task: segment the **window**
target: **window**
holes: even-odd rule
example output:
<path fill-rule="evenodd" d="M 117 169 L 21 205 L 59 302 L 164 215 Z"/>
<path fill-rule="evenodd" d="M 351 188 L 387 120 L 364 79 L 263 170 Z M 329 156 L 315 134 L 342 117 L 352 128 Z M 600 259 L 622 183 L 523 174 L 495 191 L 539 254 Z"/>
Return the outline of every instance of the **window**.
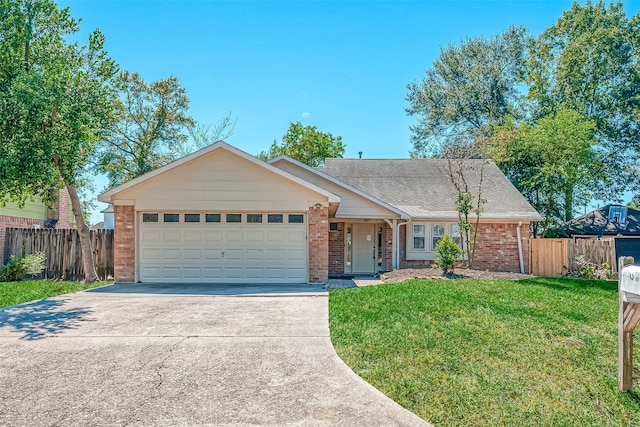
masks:
<path fill-rule="evenodd" d="M 220 223 L 221 221 L 221 215 L 219 214 L 207 213 L 209 214 L 205 214 L 205 222 L 210 223 Z"/>
<path fill-rule="evenodd" d="M 189 214 L 184 214 L 184 222 L 187 223 L 199 223 L 200 221 L 200 214 L 196 213 L 187 213 Z"/>
<path fill-rule="evenodd" d="M 181 216 L 177 213 L 164 213 L 163 217 L 165 223 L 175 223 L 179 222 L 179 217 Z"/>
<path fill-rule="evenodd" d="M 461 248 L 462 248 L 462 237 L 460 233 L 460 228 L 458 224 L 452 224 L 451 227 L 450 236 L 453 241 Z"/>
<path fill-rule="evenodd" d="M 283 223 L 284 221 L 284 215 L 282 214 L 268 214 L 268 223 Z"/>
<path fill-rule="evenodd" d="M 413 250 L 425 250 L 425 238 L 426 226 L 423 224 L 413 224 Z"/>
<path fill-rule="evenodd" d="M 242 214 L 226 214 L 226 223 L 241 223 L 242 221 Z"/>
<path fill-rule="evenodd" d="M 441 238 L 445 236 L 446 229 L 444 224 L 433 224 L 431 227 L 431 237 L 432 245 L 431 249 L 435 251 L 436 245 L 436 244 Z"/>
<path fill-rule="evenodd" d="M 158 221 L 158 214 L 156 213 L 143 213 L 142 218 L 143 222 L 146 223 L 157 223 Z"/>
<path fill-rule="evenodd" d="M 262 223 L 262 214 L 247 214 L 247 223 Z"/>
<path fill-rule="evenodd" d="M 332 231 L 338 231 L 338 223 L 330 223 L 329 230 Z"/>
<path fill-rule="evenodd" d="M 288 217 L 288 222 L 291 223 L 304 223 L 304 216 L 301 214 L 289 214 Z"/>

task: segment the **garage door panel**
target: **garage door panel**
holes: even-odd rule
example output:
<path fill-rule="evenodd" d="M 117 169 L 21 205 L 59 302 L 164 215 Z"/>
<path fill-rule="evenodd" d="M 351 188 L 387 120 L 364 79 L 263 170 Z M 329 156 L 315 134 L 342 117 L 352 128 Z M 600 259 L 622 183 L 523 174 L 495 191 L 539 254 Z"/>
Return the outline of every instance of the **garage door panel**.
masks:
<path fill-rule="evenodd" d="M 290 261 L 304 261 L 306 257 L 306 253 L 304 250 L 294 249 L 288 249 L 287 252 L 287 260 Z"/>
<path fill-rule="evenodd" d="M 166 230 L 162 232 L 162 243 L 177 243 L 181 242 L 181 238 L 182 234 L 181 231 L 178 231 Z"/>
<path fill-rule="evenodd" d="M 264 282 L 277 283 L 302 283 L 307 281 L 308 267 L 306 224 L 260 223 L 180 223 L 140 223 L 139 235 L 139 280 L 151 282 L 250 283 Z"/>
<path fill-rule="evenodd" d="M 263 250 L 261 249 L 247 249 L 246 252 L 246 257 L 247 261 L 262 261 L 263 259 Z"/>
<path fill-rule="evenodd" d="M 201 233 L 200 231 L 190 230 L 184 232 L 184 241 L 187 242 L 201 242 L 202 238 Z"/>

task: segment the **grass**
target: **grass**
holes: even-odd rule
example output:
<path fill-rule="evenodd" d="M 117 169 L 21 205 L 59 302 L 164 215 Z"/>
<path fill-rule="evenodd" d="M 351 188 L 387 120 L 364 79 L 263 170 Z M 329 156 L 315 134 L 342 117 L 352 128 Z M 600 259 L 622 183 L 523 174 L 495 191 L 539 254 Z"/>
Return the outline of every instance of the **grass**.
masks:
<path fill-rule="evenodd" d="M 537 278 L 522 281 L 474 280 L 416 280 L 392 285 L 332 290 L 330 294 L 329 315 L 332 341 L 340 357 L 359 375 L 400 404 L 436 426 L 640 426 L 640 389 L 636 384 L 628 394 L 617 391 L 617 282 Z M 637 385 L 640 372 L 633 374 Z"/>
<path fill-rule="evenodd" d="M 50 297 L 85 290 L 109 284 L 112 282 L 82 283 L 84 282 L 64 282 L 41 280 L 26 280 L 15 282 L 0 282 L 0 308 Z"/>

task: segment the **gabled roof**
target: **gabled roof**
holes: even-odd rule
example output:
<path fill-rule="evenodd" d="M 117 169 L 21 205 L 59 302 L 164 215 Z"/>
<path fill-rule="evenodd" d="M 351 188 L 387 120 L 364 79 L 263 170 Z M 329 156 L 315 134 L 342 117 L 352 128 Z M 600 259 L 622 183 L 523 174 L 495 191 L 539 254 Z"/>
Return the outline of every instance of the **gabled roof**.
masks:
<path fill-rule="evenodd" d="M 320 168 L 321 171 L 337 179 L 403 211 L 415 218 L 436 219 L 457 219 L 455 204 L 457 193 L 447 173 L 447 160 L 441 159 L 326 159 L 324 168 Z M 489 219 L 507 219 L 531 221 L 538 221 L 542 218 L 492 161 L 487 161 L 484 170 L 482 188 L 482 198 L 487 200 L 480 218 Z M 479 180 L 479 174 L 470 173 L 466 177 L 470 187 L 475 193 Z M 470 166 L 476 169 L 483 160 L 469 160 Z"/>
<path fill-rule="evenodd" d="M 640 211 L 633 209 L 627 208 L 626 222 L 619 223 L 608 221 L 610 205 L 606 205 L 562 224 L 555 230 L 558 237 L 571 237 L 575 235 L 640 235 Z"/>
<path fill-rule="evenodd" d="M 281 155 L 272 159 L 268 160 L 268 164 L 273 164 L 279 161 L 285 161 L 295 165 L 326 180 L 331 182 L 339 186 L 387 209 L 399 215 L 401 219 L 406 219 L 410 218 L 410 215 L 400 209 L 376 198 L 336 178 L 325 173 L 321 169 L 317 169 L 309 166 L 286 155 Z"/>
<path fill-rule="evenodd" d="M 313 184 L 307 182 L 259 159 L 222 141 L 219 141 L 213 144 L 195 152 L 174 161 L 166 165 L 147 173 L 137 177 L 127 182 L 113 188 L 99 195 L 97 200 L 107 203 L 112 203 L 112 197 L 116 194 L 142 183 L 200 157 L 219 149 L 225 150 L 237 155 L 255 164 L 311 190 L 323 195 L 327 197 L 329 202 L 340 202 L 340 197 L 323 189 Z"/>

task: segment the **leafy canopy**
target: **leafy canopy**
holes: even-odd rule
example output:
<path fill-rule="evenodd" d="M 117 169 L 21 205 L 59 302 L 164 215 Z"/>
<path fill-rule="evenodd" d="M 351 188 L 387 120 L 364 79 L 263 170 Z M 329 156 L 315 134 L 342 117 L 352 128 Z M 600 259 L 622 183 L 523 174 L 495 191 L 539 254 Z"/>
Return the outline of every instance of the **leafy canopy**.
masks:
<path fill-rule="evenodd" d="M 301 122 L 291 123 L 280 144 L 275 139 L 268 151 L 262 152 L 257 156 L 263 160 L 267 160 L 282 155 L 286 155 L 305 164 L 309 164 L 314 167 L 324 165 L 325 158 L 339 158 L 343 157 L 346 145 L 342 141 L 342 136 L 333 136 L 331 133 L 319 131 L 316 126 L 304 126 Z"/>

